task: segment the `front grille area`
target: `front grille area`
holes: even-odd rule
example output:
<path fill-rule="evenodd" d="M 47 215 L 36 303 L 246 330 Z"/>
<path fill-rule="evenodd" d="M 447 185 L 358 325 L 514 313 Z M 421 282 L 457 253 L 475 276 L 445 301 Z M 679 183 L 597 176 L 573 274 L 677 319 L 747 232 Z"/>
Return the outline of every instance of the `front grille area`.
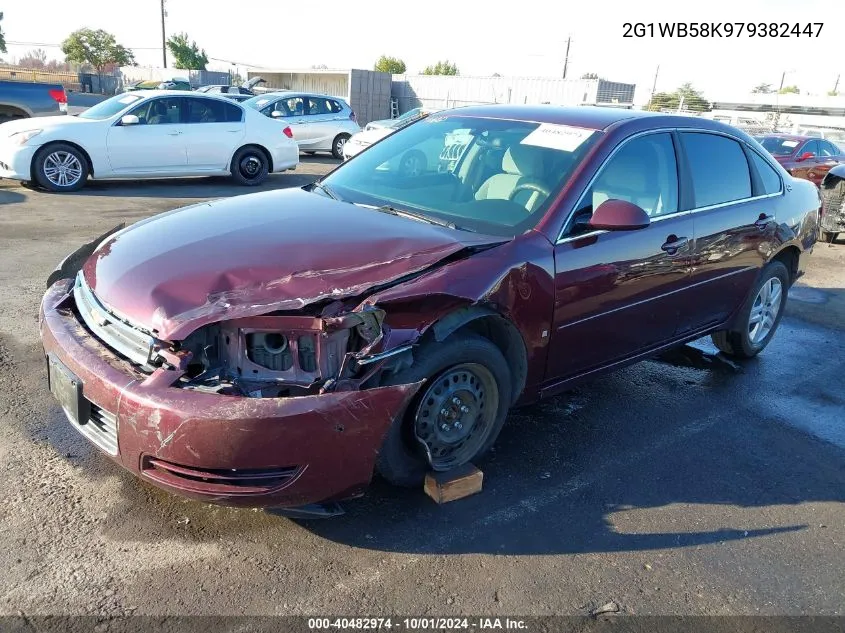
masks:
<path fill-rule="evenodd" d="M 91 403 L 88 419 L 78 421 L 69 419 L 77 430 L 100 448 L 111 455 L 118 455 L 117 420 L 115 415 L 96 405 Z"/>
<path fill-rule="evenodd" d="M 294 482 L 305 469 L 301 467 L 292 467 L 261 469 L 201 469 L 177 464 L 147 455 L 142 458 L 141 468 L 143 475 L 161 483 L 184 489 L 225 494 L 264 494 L 278 490 Z"/>
<path fill-rule="evenodd" d="M 154 341 L 151 336 L 114 316 L 101 304 L 91 291 L 80 272 L 77 277 L 73 292 L 78 312 L 87 326 L 94 335 L 107 346 L 140 366 L 144 366 L 148 364 Z"/>

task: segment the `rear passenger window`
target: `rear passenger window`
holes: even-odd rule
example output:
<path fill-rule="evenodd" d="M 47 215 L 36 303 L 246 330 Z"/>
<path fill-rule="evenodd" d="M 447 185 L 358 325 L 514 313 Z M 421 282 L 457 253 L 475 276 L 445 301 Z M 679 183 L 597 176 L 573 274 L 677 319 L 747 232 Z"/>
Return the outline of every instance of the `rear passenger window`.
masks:
<path fill-rule="evenodd" d="M 217 123 L 236 122 L 241 120 L 241 113 L 240 108 L 230 103 L 215 99 L 206 99 L 188 98 L 186 101 L 188 106 L 187 123 Z"/>
<path fill-rule="evenodd" d="M 761 157 L 755 151 L 749 151 L 752 161 L 757 172 L 759 174 L 763 189 L 762 194 L 768 194 L 779 193 L 781 190 L 781 183 L 780 178 L 776 171 Z"/>
<path fill-rule="evenodd" d="M 703 207 L 745 199 L 752 196 L 750 172 L 745 154 L 739 143 L 729 138 L 713 134 L 684 132 L 682 138 L 692 178 L 695 201 L 695 207 Z"/>

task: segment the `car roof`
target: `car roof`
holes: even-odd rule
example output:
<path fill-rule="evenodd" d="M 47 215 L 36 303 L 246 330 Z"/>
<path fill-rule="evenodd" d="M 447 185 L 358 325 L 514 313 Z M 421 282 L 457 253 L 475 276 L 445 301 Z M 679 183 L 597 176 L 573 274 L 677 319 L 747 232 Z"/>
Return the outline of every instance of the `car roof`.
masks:
<path fill-rule="evenodd" d="M 221 94 L 191 91 L 179 90 L 137 90 L 127 94 L 133 94 L 142 95 L 143 97 L 164 96 L 177 96 L 182 97 L 189 96 L 193 96 L 197 98 L 208 99 L 215 99 L 227 102 L 232 102 L 233 100 L 226 97 Z"/>
<path fill-rule="evenodd" d="M 307 91 L 293 90 L 273 90 L 275 91 L 259 92 L 254 95 L 256 96 L 285 95 L 287 94 L 304 96 L 324 98 L 342 101 L 346 104 L 346 99 L 343 97 Z"/>
<path fill-rule="evenodd" d="M 652 118 L 667 117 L 658 113 L 618 108 L 595 106 L 578 106 L 572 107 L 549 105 L 501 105 L 465 106 L 440 112 L 444 114 L 461 114 L 467 116 L 518 120 L 572 126 L 598 130 L 603 130 L 618 122 L 628 119 L 652 117 Z"/>

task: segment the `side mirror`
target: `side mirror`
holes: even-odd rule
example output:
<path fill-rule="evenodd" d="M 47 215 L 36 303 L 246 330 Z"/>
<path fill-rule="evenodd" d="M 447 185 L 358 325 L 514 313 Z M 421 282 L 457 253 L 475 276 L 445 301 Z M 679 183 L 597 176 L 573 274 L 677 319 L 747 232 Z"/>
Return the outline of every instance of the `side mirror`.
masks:
<path fill-rule="evenodd" d="M 809 159 L 815 157 L 815 153 L 807 151 L 801 154 L 796 160 L 800 162 L 800 161 L 804 161 Z"/>
<path fill-rule="evenodd" d="M 644 210 L 635 204 L 622 200 L 610 199 L 600 204 L 593 213 L 588 225 L 591 229 L 612 231 L 635 230 L 646 228 L 650 223 L 650 218 Z"/>
<path fill-rule="evenodd" d="M 273 112 L 272 110 L 271 117 L 274 118 L 279 118 L 283 117 L 283 113 L 281 111 L 275 110 Z"/>
<path fill-rule="evenodd" d="M 138 116 L 129 114 L 131 115 L 124 115 L 120 121 L 122 126 L 127 126 L 136 125 L 140 123 Z"/>

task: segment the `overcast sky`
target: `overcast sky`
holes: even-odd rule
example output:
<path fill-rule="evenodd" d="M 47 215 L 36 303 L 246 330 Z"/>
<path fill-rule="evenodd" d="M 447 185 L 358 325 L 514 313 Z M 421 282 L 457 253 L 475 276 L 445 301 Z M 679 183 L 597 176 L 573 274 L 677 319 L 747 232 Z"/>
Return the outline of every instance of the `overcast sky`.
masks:
<path fill-rule="evenodd" d="M 639 102 L 650 93 L 656 68 L 660 64 L 656 90 L 670 90 L 689 80 L 710 99 L 735 96 L 764 81 L 777 86 L 786 70 L 786 85 L 796 84 L 804 91 L 823 94 L 833 88 L 838 73 L 845 74 L 845 9 L 832 10 L 841 0 L 718 0 L 691 2 L 655 0 L 538 1 L 426 0 L 412 3 L 375 0 L 314 0 L 297 2 L 210 0 L 167 0 L 167 34 L 185 31 L 213 58 L 266 67 L 301 68 L 323 63 L 332 68 L 370 68 L 382 52 L 405 60 L 411 74 L 440 59 L 456 61 L 462 75 L 511 75 L 561 77 L 567 36 L 572 36 L 568 77 L 593 71 L 610 80 L 637 83 Z M 50 57 L 63 58 L 56 45 L 73 30 L 81 27 L 102 28 L 115 34 L 119 42 L 134 49 L 138 64 L 161 65 L 160 0 L 117 1 L 111 0 L 17 0 L 3 4 L 3 25 L 10 56 L 18 57 L 40 44 Z M 682 38 L 623 39 L 624 22 L 703 22 L 824 22 L 820 38 Z M 229 63 L 213 61 L 209 68 L 229 70 Z M 839 90 L 845 90 L 844 75 Z"/>

